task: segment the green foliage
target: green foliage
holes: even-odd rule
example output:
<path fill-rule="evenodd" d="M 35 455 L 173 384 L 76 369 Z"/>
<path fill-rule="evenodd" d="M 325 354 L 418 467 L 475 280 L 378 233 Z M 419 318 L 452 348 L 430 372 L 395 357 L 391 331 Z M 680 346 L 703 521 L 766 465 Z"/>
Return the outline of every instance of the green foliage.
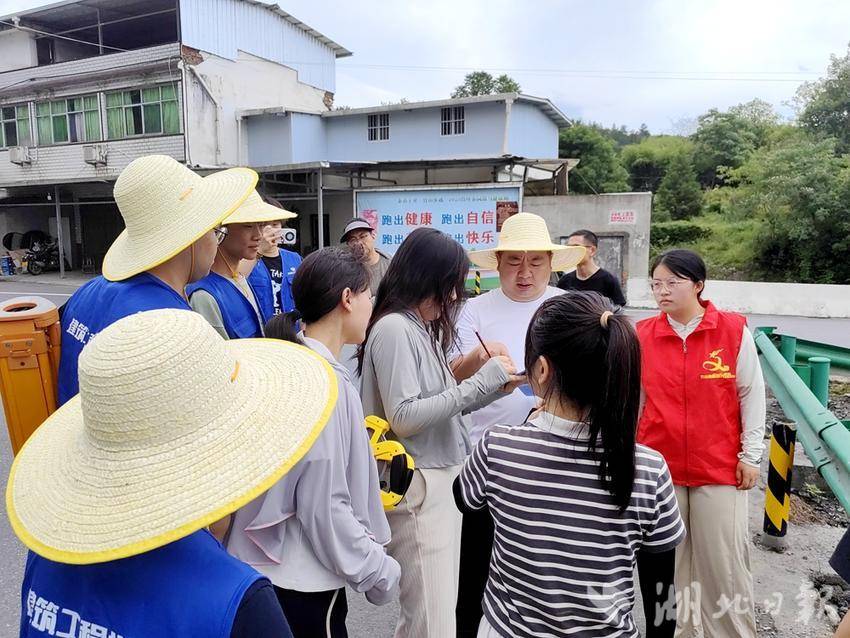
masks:
<path fill-rule="evenodd" d="M 710 235 L 711 231 L 698 223 L 686 220 L 677 220 L 655 223 L 651 224 L 651 245 L 656 249 L 661 250 L 693 244 L 699 240 Z"/>
<path fill-rule="evenodd" d="M 559 131 L 559 157 L 580 159 L 579 165 L 570 172 L 570 190 L 576 193 L 586 194 L 628 191 L 628 174 L 619 162 L 611 140 L 591 126 L 578 123 Z"/>
<path fill-rule="evenodd" d="M 693 163 L 688 153 L 681 152 L 674 155 L 669 161 L 666 172 L 660 183 L 655 199 L 656 209 L 675 220 L 687 219 L 700 213 L 702 204 L 702 191 L 696 179 Z"/>
<path fill-rule="evenodd" d="M 826 76 L 815 82 L 803 84 L 798 90 L 796 98 L 800 111 L 798 118 L 799 123 L 810 132 L 823 137 L 834 137 L 837 141 L 837 151 L 841 153 L 850 152 L 850 46 L 844 57 L 831 56 L 831 61 Z"/>
<path fill-rule="evenodd" d="M 850 156 L 836 154 L 836 140 L 829 138 L 817 140 L 804 135 L 787 135 L 776 145 L 753 156 L 733 174 L 739 185 L 735 203 L 763 222 L 755 246 L 754 265 L 758 274 L 769 278 L 791 281 L 850 284 Z"/>
<path fill-rule="evenodd" d="M 707 214 L 694 220 L 659 222 L 653 222 L 651 232 L 650 257 L 654 258 L 659 253 L 674 247 L 692 249 L 699 253 L 706 263 L 710 277 L 721 279 L 736 279 L 743 280 L 752 279 L 754 275 L 752 268 L 753 245 L 760 228 L 760 221 L 752 219 L 737 221 L 730 221 L 717 214 Z"/>
<path fill-rule="evenodd" d="M 591 122 L 587 125 L 592 127 L 614 142 L 616 148 L 620 149 L 625 146 L 638 143 L 643 140 L 651 137 L 650 131 L 645 123 L 641 125 L 638 130 L 629 130 L 626 126 L 622 125 L 618 127 L 615 123 L 610 127 L 606 127 L 598 123 Z"/>
<path fill-rule="evenodd" d="M 517 82 L 507 75 L 503 74 L 495 78 L 486 71 L 476 71 L 466 75 L 462 84 L 455 88 L 451 95 L 452 98 L 460 98 L 481 95 L 505 93 L 519 93 L 522 89 Z"/>
<path fill-rule="evenodd" d="M 650 191 L 657 192 L 671 159 L 678 154 L 693 156 L 693 144 L 689 139 L 677 136 L 664 135 L 647 137 L 638 143 L 629 145 L 622 148 L 620 156 L 622 164 L 629 174 L 629 182 L 632 190 L 642 192 Z"/>

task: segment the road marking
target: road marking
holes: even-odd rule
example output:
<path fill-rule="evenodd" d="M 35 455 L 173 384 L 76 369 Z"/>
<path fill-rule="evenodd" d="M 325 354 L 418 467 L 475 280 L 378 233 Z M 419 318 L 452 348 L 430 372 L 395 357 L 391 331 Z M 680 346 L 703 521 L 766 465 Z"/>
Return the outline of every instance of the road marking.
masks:
<path fill-rule="evenodd" d="M 48 296 L 69 297 L 74 293 L 45 293 L 41 292 L 21 291 L 10 291 L 0 290 L 0 295 L 10 295 L 33 296 Z"/>

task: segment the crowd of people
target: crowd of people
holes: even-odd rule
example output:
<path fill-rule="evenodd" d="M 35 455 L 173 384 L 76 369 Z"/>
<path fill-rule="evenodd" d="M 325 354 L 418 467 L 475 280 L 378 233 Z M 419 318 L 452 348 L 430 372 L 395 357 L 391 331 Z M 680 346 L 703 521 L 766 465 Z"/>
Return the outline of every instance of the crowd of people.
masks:
<path fill-rule="evenodd" d="M 549 636 L 637 636 L 635 582 L 641 587 L 647 636 L 756 637 L 752 578 L 747 547 L 747 491 L 755 486 L 764 449 L 765 391 L 754 343 L 743 317 L 717 308 L 704 297 L 707 272 L 700 256 L 672 249 L 651 264 L 651 288 L 661 312 L 636 324 L 626 315 L 619 281 L 595 262 L 598 239 L 592 231 L 577 230 L 566 245 L 554 244 L 542 217 L 521 211 L 504 221 L 496 248 L 468 253 L 452 238 L 434 229 L 416 229 L 390 259 L 375 249 L 370 223 L 355 217 L 344 229 L 342 244 L 301 257 L 278 247 L 281 225 L 295 216 L 255 190 L 257 175 L 241 167 L 201 177 L 168 157 L 152 156 L 132 161 L 115 183 L 115 198 L 127 227 L 105 256 L 103 274 L 80 288 L 63 308 L 58 410 L 35 432 L 14 461 L 6 508 L 14 530 L 30 550 L 23 585 L 20 636 L 345 637 L 348 587 L 376 605 L 399 600 L 398 638 Z M 403 501 L 385 513 L 380 497 L 381 480 L 363 421 L 366 414 L 383 418 L 416 465 Z M 501 287 L 469 300 L 464 287 L 471 265 L 498 272 Z M 717 614 L 723 599 L 742 599 L 744 607 Z M 344 361 L 346 348 L 357 348 L 353 367 Z M 554 272 L 567 272 L 553 288 Z"/>

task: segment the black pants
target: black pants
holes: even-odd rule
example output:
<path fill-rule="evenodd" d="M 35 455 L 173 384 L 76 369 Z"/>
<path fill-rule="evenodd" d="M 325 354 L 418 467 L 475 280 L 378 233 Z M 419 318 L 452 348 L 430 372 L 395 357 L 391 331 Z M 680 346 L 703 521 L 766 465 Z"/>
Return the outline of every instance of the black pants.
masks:
<path fill-rule="evenodd" d="M 294 638 L 348 638 L 345 622 L 348 610 L 345 589 L 316 592 L 301 592 L 275 587 L 275 591 L 291 630 Z"/>
<path fill-rule="evenodd" d="M 477 634 L 478 626 L 482 616 L 482 599 L 489 572 L 489 566 L 495 528 L 488 508 L 476 511 L 463 513 L 458 596 L 456 608 L 457 638 L 474 638 Z"/>

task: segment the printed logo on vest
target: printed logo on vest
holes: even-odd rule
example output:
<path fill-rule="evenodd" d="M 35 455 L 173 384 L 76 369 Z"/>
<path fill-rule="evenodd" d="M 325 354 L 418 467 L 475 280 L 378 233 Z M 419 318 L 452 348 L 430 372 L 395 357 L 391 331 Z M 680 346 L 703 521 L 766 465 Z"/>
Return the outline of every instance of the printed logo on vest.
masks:
<path fill-rule="evenodd" d="M 723 350 L 722 348 L 709 353 L 707 359 L 703 362 L 702 367 L 710 373 L 700 375 L 700 379 L 733 379 L 736 375 L 730 372 L 730 366 L 724 364 L 720 355 Z"/>

